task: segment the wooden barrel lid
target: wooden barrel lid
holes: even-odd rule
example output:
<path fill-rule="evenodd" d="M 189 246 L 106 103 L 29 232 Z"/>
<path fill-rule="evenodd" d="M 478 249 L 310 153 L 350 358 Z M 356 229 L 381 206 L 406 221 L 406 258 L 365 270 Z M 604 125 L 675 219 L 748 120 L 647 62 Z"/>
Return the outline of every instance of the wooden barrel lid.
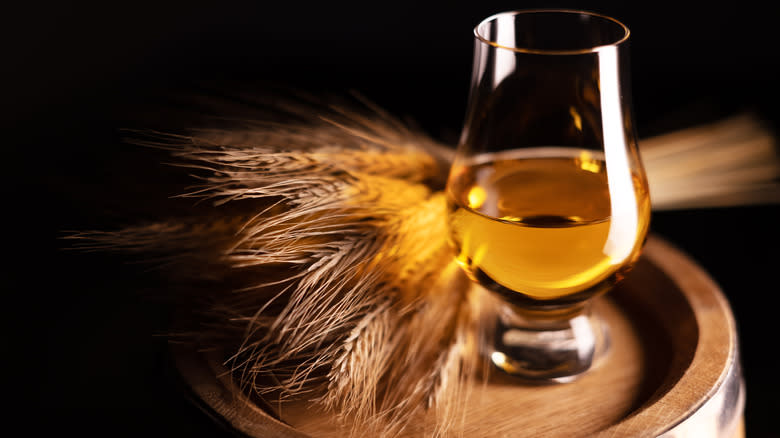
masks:
<path fill-rule="evenodd" d="M 568 384 L 532 386 L 519 384 L 496 372 L 486 385 L 474 388 L 469 403 L 462 436 L 483 437 L 597 436 L 602 437 L 674 437 L 699 436 L 731 438 L 744 436 L 743 415 L 745 392 L 739 361 L 737 332 L 734 319 L 727 300 L 710 277 L 686 255 L 657 236 L 650 236 L 639 264 L 621 285 L 595 303 L 596 311 L 603 315 L 610 327 L 611 347 L 608 354 L 594 370 Z M 326 413 L 303 401 L 286 403 L 280 411 L 247 399 L 224 372 L 218 354 L 198 352 L 184 345 L 175 345 L 174 352 L 177 367 L 195 399 L 215 417 L 236 431 L 248 437 L 344 437 L 349 432 Z M 424 420 L 417 430 L 408 430 L 408 436 L 428 436 Z"/>

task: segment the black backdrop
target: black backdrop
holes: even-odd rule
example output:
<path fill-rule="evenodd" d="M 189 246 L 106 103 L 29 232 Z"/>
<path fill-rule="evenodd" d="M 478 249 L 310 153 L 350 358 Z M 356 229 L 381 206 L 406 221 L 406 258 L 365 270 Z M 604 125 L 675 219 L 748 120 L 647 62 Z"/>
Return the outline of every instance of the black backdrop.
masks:
<path fill-rule="evenodd" d="M 342 5 L 328 2 L 219 3 L 207 6 L 190 2 L 118 2 L 6 6 L 2 62 L 4 145 L 4 218 L 12 262 L 4 267 L 4 360 L 15 370 L 4 374 L 11 387 L 22 390 L 17 407 L 35 419 L 22 424 L 33 433 L 72 431 L 85 436 L 228 436 L 217 424 L 185 401 L 168 361 L 164 340 L 156 336 L 166 325 L 166 307 L 137 293 L 136 268 L 106 256 L 62 251 L 63 230 L 115 227 L 128 219 L 121 197 L 128 194 L 160 197 L 164 170 L 151 158 L 129 153 L 116 129 L 145 123 L 164 125 L 165 110 L 154 111 L 167 91 L 230 81 L 272 81 L 324 93 L 357 90 L 393 113 L 415 119 L 429 134 L 448 141 L 457 135 L 465 108 L 471 64 L 472 28 L 484 17 L 505 10 L 538 7 L 582 8 L 614 16 L 631 27 L 634 103 L 641 137 L 751 109 L 777 128 L 778 63 L 775 13 L 756 2 L 686 4 L 651 2 L 532 2 L 486 1 L 454 5 L 398 1 Z M 654 213 L 652 229 L 689 253 L 717 280 L 731 302 L 738 321 L 748 390 L 746 418 L 748 437 L 779 436 L 772 416 L 777 409 L 777 327 L 773 308 L 776 285 L 779 207 L 765 206 Z"/>

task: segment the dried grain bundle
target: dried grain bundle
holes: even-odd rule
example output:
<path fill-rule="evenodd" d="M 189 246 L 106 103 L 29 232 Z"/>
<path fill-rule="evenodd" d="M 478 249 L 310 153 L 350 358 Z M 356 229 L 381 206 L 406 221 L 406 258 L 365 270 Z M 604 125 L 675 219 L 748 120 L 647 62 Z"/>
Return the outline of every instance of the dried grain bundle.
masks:
<path fill-rule="evenodd" d="M 780 202 L 780 163 L 776 139 L 764 123 L 753 114 L 745 113 L 720 120 L 644 139 L 640 144 L 642 157 L 647 171 L 653 209 L 660 210 L 721 207 Z"/>
<path fill-rule="evenodd" d="M 481 367 L 479 346 L 488 345 L 490 304 L 467 282 L 452 261 L 447 245 L 446 200 L 441 190 L 452 151 L 369 104 L 369 112 L 334 105 L 317 112 L 308 106 L 281 102 L 280 109 L 295 116 L 286 123 L 242 120 L 231 127 L 176 134 L 146 132 L 135 142 L 168 150 L 175 165 L 191 168 L 199 184 L 180 196 L 212 201 L 216 214 L 182 218 L 110 232 L 86 232 L 72 236 L 82 248 L 142 255 L 162 264 L 171 277 L 183 280 L 188 295 L 198 299 L 185 300 L 198 325 L 178 334 L 179 338 L 221 352 L 226 366 L 245 391 L 281 400 L 304 397 L 330 410 L 352 427 L 354 435 L 398 436 L 426 409 L 434 410 L 433 436 L 456 435 L 463 414 L 462 403 Z M 752 117 L 744 116 L 643 141 L 642 149 L 655 208 L 687 208 L 778 201 L 778 164 L 771 134 Z M 223 207 L 236 204 L 243 206 L 224 215 Z"/>
<path fill-rule="evenodd" d="M 189 290 L 200 298 L 191 302 L 203 325 L 177 335 L 179 339 L 198 341 L 200 348 L 223 349 L 227 368 L 246 391 L 282 399 L 310 397 L 354 425 L 353 433 L 392 436 L 401 433 L 416 412 L 435 406 L 437 435 L 454 429 L 459 410 L 453 404 L 476 368 L 478 355 L 469 353 L 478 344 L 465 329 L 471 316 L 463 278 L 448 256 L 445 216 L 446 202 L 442 192 L 433 190 L 446 172 L 441 152 L 448 150 L 376 110 L 371 117 L 333 107 L 325 119 L 309 119 L 292 124 L 242 122 L 240 129 L 200 130 L 188 135 L 145 132 L 137 143 L 167 149 L 177 165 L 192 168 L 199 183 L 181 196 L 212 200 L 216 208 L 239 200 L 249 207 L 243 214 L 213 221 L 218 216 L 179 219 L 112 232 L 86 232 L 72 236 L 81 248 L 143 255 L 164 263 L 172 277 L 209 280 L 212 293 Z M 231 289 L 214 294 L 214 280 L 230 279 Z"/>

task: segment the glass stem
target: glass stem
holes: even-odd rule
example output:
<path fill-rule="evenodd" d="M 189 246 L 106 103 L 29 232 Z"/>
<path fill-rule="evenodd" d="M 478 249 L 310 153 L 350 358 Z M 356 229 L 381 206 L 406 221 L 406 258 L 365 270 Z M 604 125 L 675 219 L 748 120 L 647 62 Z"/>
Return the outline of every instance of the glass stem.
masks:
<path fill-rule="evenodd" d="M 499 311 L 497 322 L 494 350 L 491 354 L 491 360 L 499 368 L 509 374 L 532 380 L 542 380 L 565 382 L 572 380 L 582 373 L 592 368 L 597 358 L 604 354 L 608 346 L 608 338 L 605 324 L 593 315 L 589 303 L 585 302 L 574 308 L 542 310 L 534 310 L 522 309 L 509 303 L 504 303 Z"/>

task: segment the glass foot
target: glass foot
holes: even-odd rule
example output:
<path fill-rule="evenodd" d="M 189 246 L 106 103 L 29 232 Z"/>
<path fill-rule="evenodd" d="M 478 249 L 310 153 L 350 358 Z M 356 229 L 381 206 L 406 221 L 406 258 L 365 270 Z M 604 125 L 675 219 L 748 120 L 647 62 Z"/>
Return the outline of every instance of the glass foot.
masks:
<path fill-rule="evenodd" d="M 505 304 L 500 311 L 497 321 L 494 348 L 490 355 L 491 362 L 501 370 L 511 375 L 531 380 L 565 383 L 573 380 L 594 367 L 595 363 L 607 352 L 609 343 L 608 331 L 605 323 L 591 314 L 590 309 L 586 307 L 575 311 L 535 311 L 531 313 L 518 311 L 510 305 Z"/>

